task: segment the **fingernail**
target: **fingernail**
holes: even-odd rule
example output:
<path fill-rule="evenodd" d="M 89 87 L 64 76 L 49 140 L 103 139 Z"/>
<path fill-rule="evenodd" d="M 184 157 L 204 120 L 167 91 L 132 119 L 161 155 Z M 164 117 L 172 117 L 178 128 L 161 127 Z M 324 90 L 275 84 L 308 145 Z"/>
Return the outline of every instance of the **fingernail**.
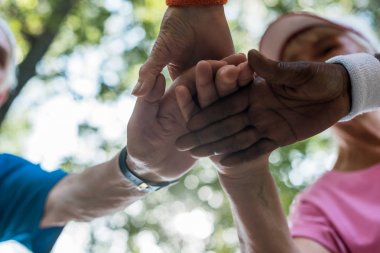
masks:
<path fill-rule="evenodd" d="M 132 92 L 133 95 L 137 95 L 140 90 L 142 86 L 142 82 L 140 81 L 138 81 L 134 88 Z"/>

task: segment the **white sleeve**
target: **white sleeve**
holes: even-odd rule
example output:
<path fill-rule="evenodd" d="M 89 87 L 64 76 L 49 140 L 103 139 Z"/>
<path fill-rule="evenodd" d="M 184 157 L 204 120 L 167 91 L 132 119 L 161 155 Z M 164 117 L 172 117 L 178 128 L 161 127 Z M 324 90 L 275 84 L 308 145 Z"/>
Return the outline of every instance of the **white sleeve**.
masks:
<path fill-rule="evenodd" d="M 347 121 L 362 113 L 370 111 L 380 107 L 380 61 L 372 55 L 365 53 L 354 54 L 334 57 L 325 62 L 330 63 L 343 65 L 349 73 L 351 84 L 352 101 L 350 113 L 340 120 L 343 121 Z"/>

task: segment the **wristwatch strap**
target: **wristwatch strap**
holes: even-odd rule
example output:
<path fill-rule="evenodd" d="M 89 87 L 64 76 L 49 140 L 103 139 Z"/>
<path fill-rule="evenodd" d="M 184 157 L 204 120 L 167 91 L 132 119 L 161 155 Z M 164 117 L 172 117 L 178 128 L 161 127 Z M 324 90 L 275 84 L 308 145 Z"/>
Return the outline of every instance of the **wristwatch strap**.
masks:
<path fill-rule="evenodd" d="M 147 193 L 156 191 L 162 188 L 175 183 L 178 181 L 173 181 L 156 183 L 147 181 L 141 178 L 128 168 L 128 166 L 126 162 L 127 155 L 127 147 L 124 147 L 121 151 L 119 155 L 119 166 L 121 171 L 125 177 L 127 179 L 136 186 L 136 188 L 140 191 L 145 192 Z"/>

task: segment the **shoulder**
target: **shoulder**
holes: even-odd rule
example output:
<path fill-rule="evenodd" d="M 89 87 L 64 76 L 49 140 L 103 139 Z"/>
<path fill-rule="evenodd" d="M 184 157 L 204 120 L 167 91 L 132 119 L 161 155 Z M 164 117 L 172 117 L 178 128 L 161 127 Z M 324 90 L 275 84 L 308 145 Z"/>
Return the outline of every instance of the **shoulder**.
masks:
<path fill-rule="evenodd" d="M 49 172 L 45 170 L 38 164 L 33 163 L 21 157 L 10 154 L 0 154 L 0 188 L 1 192 L 7 191 L 7 192 L 13 188 L 17 188 L 17 192 L 21 192 L 23 189 L 27 191 L 29 187 L 34 191 L 38 191 L 38 189 L 49 188 L 67 174 L 59 169 L 52 172 Z"/>
<path fill-rule="evenodd" d="M 39 164 L 35 164 L 20 157 L 8 154 L 0 154 L 0 193 L 2 197 L 0 199 L 0 241 L 15 240 L 33 251 L 40 252 L 49 252 L 41 250 L 42 247 L 51 246 L 55 240 L 51 240 L 51 243 L 46 243 L 40 235 L 42 231 L 39 227 L 40 220 L 44 210 L 45 202 L 50 191 L 61 179 L 67 175 L 64 171 L 58 169 L 52 172 L 45 171 Z M 52 230 L 49 230 L 48 235 L 53 235 Z M 60 227 L 57 231 L 57 238 L 61 229 Z M 45 242 L 41 246 L 39 242 Z M 45 233 L 44 238 L 47 236 Z"/>
<path fill-rule="evenodd" d="M 1 168 L 0 172 L 6 168 L 14 168 L 21 165 L 25 165 L 32 164 L 32 163 L 18 156 L 10 154 L 5 153 L 1 153 L 3 154 L 0 154 L 0 168 Z"/>

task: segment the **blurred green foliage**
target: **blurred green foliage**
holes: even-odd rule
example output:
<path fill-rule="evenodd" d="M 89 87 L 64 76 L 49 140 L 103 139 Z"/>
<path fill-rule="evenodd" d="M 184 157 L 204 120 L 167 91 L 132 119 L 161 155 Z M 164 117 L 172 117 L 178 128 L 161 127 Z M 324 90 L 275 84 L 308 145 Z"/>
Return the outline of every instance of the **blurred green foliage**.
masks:
<path fill-rule="evenodd" d="M 39 47 L 34 43 L 36 37 L 51 29 L 56 29 L 58 33 L 48 52 L 38 64 L 36 76 L 27 85 L 38 83 L 41 94 L 38 101 L 33 103 L 21 114 L 9 116 L 2 126 L 0 150 L 22 154 L 24 137 L 31 131 L 29 113 L 46 99 L 64 92 L 69 93 L 77 101 L 94 99 L 100 103 L 111 103 L 127 92 L 134 84 L 137 78 L 138 69 L 147 57 L 153 42 L 159 31 L 159 24 L 166 8 L 163 1 L 151 0 L 79 0 L 75 1 L 49 0 L 3 0 L 1 8 L 4 15 L 15 33 L 19 47 L 19 63 L 25 58 L 33 47 Z M 188 248 L 193 244 L 199 245 L 199 252 L 237 252 L 238 240 L 228 238 L 228 233 L 233 231 L 234 225 L 227 200 L 221 190 L 215 170 L 209 162 L 203 161 L 189 174 L 183 177 L 178 184 L 168 189 L 158 192 L 135 204 L 139 211 L 135 213 L 128 211 L 109 216 L 101 225 L 94 223 L 88 247 L 88 252 L 107 252 L 111 244 L 98 233 L 102 226 L 112 231 L 123 231 L 126 235 L 127 252 L 139 252 L 138 236 L 143 232 L 151 234 L 163 252 L 193 252 Z M 305 10 L 320 13 L 337 9 L 341 13 L 353 13 L 364 16 L 375 24 L 380 20 L 380 5 L 379 1 L 361 0 L 323 0 L 319 1 L 307 0 L 265 0 L 261 1 L 245 0 L 233 0 L 226 7 L 231 17 L 229 21 L 237 51 L 245 51 L 256 46 L 261 34 L 253 34 L 246 24 L 250 17 L 257 14 L 255 8 L 263 12 L 262 28 L 277 16 L 283 12 Z M 284 208 L 287 212 L 296 194 L 327 169 L 325 158 L 335 150 L 328 132 L 312 139 L 277 150 L 271 156 L 271 168 L 277 182 Z M 71 73 L 68 66 L 73 57 L 82 56 L 88 51 L 101 53 L 101 72 L 94 73 L 97 87 L 95 94 L 83 94 L 70 85 Z M 182 212 L 188 212 L 200 208 L 212 216 L 212 234 L 205 239 L 190 240 L 187 235 L 171 231 L 168 225 L 175 216 Z M 119 142 L 110 142 L 101 135 L 97 126 L 85 120 L 77 126 L 81 138 L 96 138 L 97 145 L 89 148 L 110 156 L 123 146 L 126 140 L 121 136 Z M 96 159 L 85 162 L 74 154 L 61 159 L 62 167 L 69 171 L 78 171 L 87 166 L 101 161 Z M 57 25 L 57 16 L 69 5 L 70 10 L 63 23 Z M 317 169 L 300 177 L 300 165 L 305 172 L 312 162 Z M 244 6 L 254 6 L 249 10 Z"/>

